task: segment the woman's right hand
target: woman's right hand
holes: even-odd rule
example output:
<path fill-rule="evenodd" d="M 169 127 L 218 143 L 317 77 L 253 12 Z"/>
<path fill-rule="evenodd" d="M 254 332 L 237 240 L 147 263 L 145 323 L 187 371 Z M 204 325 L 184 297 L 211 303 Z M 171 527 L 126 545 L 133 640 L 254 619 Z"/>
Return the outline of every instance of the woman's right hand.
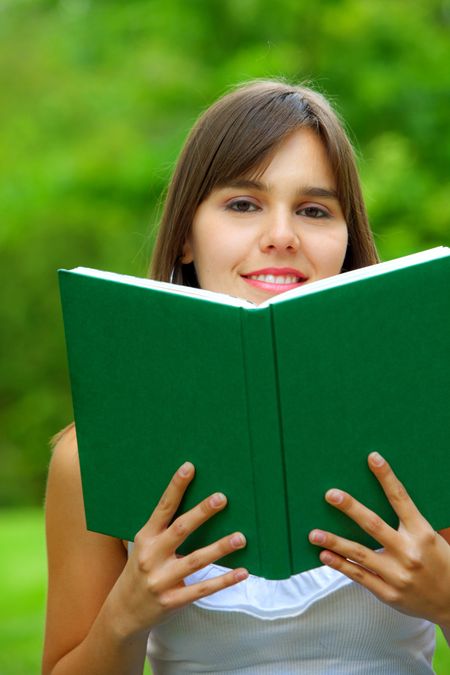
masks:
<path fill-rule="evenodd" d="M 248 577 L 248 572 L 242 568 L 230 571 L 218 577 L 190 585 L 185 585 L 184 578 L 246 544 L 244 536 L 237 532 L 183 557 L 177 555 L 176 551 L 189 535 L 206 521 L 224 508 L 227 502 L 224 495 L 215 493 L 190 510 L 172 521 L 184 494 L 195 473 L 194 466 L 187 461 L 174 475 L 156 508 L 147 522 L 136 535 L 133 549 L 123 571 L 107 599 L 111 619 L 115 621 L 116 629 L 122 637 L 147 633 L 151 627 L 161 622 L 172 612 L 194 601 L 237 583 Z"/>

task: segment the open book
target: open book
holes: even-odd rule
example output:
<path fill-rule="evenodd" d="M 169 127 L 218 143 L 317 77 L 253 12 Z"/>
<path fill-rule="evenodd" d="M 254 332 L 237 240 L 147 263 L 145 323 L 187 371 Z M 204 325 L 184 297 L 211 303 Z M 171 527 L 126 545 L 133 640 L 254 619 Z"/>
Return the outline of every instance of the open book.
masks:
<path fill-rule="evenodd" d="M 59 272 L 87 525 L 88 529 L 130 540 L 147 520 L 175 470 L 187 459 L 195 463 L 196 476 L 181 507 L 185 511 L 216 490 L 226 493 L 229 506 L 190 536 L 179 552 L 186 553 L 236 530 L 245 532 L 248 547 L 219 561 L 226 566 L 246 566 L 252 574 L 279 579 L 319 565 L 318 550 L 307 541 L 308 532 L 317 526 L 376 548 L 380 546 L 322 497 L 331 486 L 345 489 L 396 527 L 397 519 L 367 465 L 367 454 L 376 449 L 388 459 L 423 513 L 436 529 L 450 526 L 450 266 L 450 249 L 442 247 L 308 284 L 275 297 L 257 307 L 246 301 L 202 290 L 83 268 Z"/>

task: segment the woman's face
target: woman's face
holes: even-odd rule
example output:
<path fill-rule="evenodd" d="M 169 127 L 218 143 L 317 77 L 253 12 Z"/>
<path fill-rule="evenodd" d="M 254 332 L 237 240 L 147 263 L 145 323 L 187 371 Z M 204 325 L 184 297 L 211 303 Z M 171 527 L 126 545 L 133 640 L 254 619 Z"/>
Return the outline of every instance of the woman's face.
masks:
<path fill-rule="evenodd" d="M 182 262 L 193 262 L 201 288 L 240 297 L 258 304 L 279 293 L 339 273 L 345 257 L 348 237 L 347 226 L 335 190 L 335 181 L 325 149 L 320 139 L 311 129 L 304 128 L 294 132 L 281 144 L 264 172 L 257 180 L 237 179 L 229 184 L 215 188 L 197 209 L 190 234 L 185 244 Z"/>

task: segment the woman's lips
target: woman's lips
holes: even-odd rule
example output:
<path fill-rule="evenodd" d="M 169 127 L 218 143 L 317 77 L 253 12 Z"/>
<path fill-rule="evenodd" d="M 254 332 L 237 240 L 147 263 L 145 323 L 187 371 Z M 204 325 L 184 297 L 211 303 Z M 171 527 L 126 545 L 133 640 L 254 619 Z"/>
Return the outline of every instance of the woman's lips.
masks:
<path fill-rule="evenodd" d="M 266 269 L 257 270 L 241 276 L 248 284 L 265 291 L 275 294 L 281 293 L 298 287 L 304 284 L 308 279 L 304 274 L 297 270 L 290 268 L 264 268 Z"/>

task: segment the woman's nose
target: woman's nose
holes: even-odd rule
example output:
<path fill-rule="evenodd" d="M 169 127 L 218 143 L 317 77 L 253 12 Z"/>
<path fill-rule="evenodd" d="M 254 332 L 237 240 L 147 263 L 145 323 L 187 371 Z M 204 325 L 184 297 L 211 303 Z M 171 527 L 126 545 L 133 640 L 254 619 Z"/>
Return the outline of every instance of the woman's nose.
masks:
<path fill-rule="evenodd" d="M 262 251 L 268 251 L 273 250 L 294 252 L 298 250 L 300 243 L 299 234 L 292 220 L 292 215 L 285 213 L 267 214 L 267 221 L 263 226 L 263 230 L 261 235 L 260 244 Z"/>

